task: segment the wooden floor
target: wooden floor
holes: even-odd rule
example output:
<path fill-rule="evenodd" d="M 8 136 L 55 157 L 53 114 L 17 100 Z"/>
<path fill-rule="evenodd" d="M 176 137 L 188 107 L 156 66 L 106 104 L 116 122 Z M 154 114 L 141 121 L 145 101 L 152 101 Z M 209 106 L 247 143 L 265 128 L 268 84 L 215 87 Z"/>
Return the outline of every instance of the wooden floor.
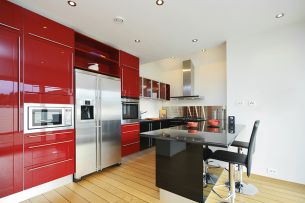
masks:
<path fill-rule="evenodd" d="M 159 197 L 159 190 L 155 185 L 155 154 L 154 150 L 150 150 L 148 153 L 133 157 L 126 161 L 120 166 L 107 169 L 102 172 L 91 175 L 80 182 L 76 183 L 72 183 L 61 187 L 23 202 L 42 203 L 49 202 L 62 203 L 71 202 L 75 203 L 88 202 L 160 202 Z M 305 185 L 301 185 L 297 184 L 273 179 L 255 175 L 251 175 L 251 179 L 244 178 L 245 181 L 256 185 L 260 192 L 254 196 L 246 196 L 238 194 L 236 198 L 236 202 L 253 203 L 276 203 L 280 202 L 285 203 L 305 203 Z M 209 203 L 220 202 L 219 198 L 211 192 L 207 201 Z M 223 170 L 217 184 L 220 184 L 227 180 L 227 171 Z M 227 191 L 223 188 L 221 188 L 216 190 L 223 194 Z"/>

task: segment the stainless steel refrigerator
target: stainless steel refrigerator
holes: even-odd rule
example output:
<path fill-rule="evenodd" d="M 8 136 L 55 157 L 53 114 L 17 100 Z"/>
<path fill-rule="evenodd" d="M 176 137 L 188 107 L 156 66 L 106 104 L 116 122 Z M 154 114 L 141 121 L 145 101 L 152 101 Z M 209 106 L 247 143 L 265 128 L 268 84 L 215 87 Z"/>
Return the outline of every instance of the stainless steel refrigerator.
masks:
<path fill-rule="evenodd" d="M 120 79 L 106 76 L 76 69 L 75 72 L 75 96 L 75 118 L 76 140 L 76 171 L 73 178 L 77 180 L 86 175 L 103 169 L 112 165 L 119 164 L 121 161 L 121 113 L 122 109 L 121 104 L 121 86 Z"/>

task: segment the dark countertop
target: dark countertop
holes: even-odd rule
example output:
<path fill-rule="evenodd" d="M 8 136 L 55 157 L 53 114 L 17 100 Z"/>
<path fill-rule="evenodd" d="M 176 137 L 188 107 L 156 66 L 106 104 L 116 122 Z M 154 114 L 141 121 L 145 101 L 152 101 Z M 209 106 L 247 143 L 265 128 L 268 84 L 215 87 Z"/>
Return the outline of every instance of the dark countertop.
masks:
<path fill-rule="evenodd" d="M 229 132 L 227 124 L 224 122 L 222 122 L 219 128 L 214 128 L 208 127 L 207 121 L 203 121 L 198 123 L 198 128 L 193 128 L 189 129 L 184 125 L 168 128 L 152 131 L 140 133 L 140 137 L 145 137 L 163 140 L 172 140 L 184 142 L 188 143 L 192 143 L 213 146 L 222 147 L 226 148 L 226 147 L 230 146 L 235 139 L 244 128 L 246 126 L 237 124 L 233 132 Z"/>

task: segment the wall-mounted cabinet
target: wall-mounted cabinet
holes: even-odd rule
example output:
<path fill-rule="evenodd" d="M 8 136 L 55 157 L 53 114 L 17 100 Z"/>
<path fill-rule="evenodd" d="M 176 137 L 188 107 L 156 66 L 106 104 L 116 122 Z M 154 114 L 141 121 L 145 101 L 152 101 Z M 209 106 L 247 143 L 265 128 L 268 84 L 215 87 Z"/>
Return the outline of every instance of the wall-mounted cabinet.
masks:
<path fill-rule="evenodd" d="M 164 83 L 149 79 L 140 77 L 140 96 L 146 98 L 158 99 L 163 100 L 170 100 L 170 85 Z"/>
<path fill-rule="evenodd" d="M 75 66 L 78 68 L 87 70 L 100 73 L 111 76 L 120 78 L 119 55 L 119 50 L 109 46 L 90 38 L 79 33 L 75 33 Z M 92 70 L 87 67 L 93 64 L 98 64 L 98 70 Z"/>

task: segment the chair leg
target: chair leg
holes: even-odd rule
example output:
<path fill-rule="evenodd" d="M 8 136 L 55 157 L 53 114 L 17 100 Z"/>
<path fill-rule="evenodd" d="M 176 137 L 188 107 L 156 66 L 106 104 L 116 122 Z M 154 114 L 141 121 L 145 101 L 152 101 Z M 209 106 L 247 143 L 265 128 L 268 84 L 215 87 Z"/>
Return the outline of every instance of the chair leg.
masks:
<path fill-rule="evenodd" d="M 238 165 L 238 179 L 235 184 L 236 192 L 241 194 L 248 195 L 253 195 L 257 194 L 258 190 L 253 184 L 248 184 L 244 182 L 243 181 L 243 167 L 242 165 Z M 238 153 L 242 154 L 242 148 L 238 148 Z M 224 184 L 229 185 L 229 181 L 228 181 Z"/>
<path fill-rule="evenodd" d="M 228 201 L 226 200 L 230 200 L 231 203 L 234 203 L 235 201 L 235 195 L 236 197 L 235 188 L 234 173 L 235 169 L 234 164 L 230 163 L 229 164 L 229 183 L 231 184 L 227 185 L 215 185 L 212 189 L 213 192 L 219 197 L 223 200 Z M 229 190 L 229 195 L 226 197 L 224 197 L 219 194 L 215 191 L 216 190 L 214 189 L 218 187 L 227 187 Z"/>
<path fill-rule="evenodd" d="M 219 176 L 213 174 L 208 172 L 208 169 L 211 168 L 218 168 L 218 166 L 214 167 L 209 167 L 208 163 L 210 162 L 204 162 L 203 166 L 204 170 L 203 176 L 204 180 L 204 187 L 206 187 L 208 183 L 209 184 L 215 185 L 219 177 Z"/>

